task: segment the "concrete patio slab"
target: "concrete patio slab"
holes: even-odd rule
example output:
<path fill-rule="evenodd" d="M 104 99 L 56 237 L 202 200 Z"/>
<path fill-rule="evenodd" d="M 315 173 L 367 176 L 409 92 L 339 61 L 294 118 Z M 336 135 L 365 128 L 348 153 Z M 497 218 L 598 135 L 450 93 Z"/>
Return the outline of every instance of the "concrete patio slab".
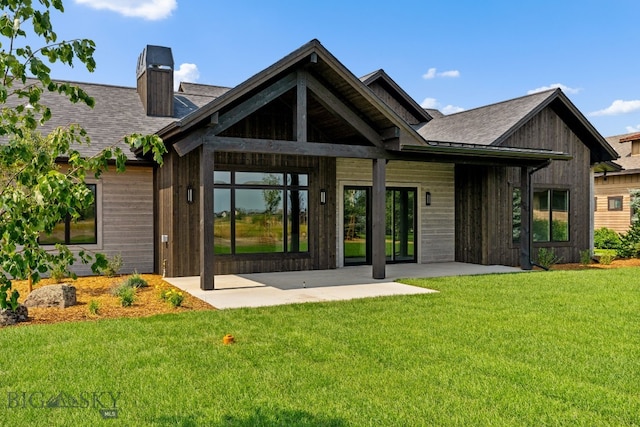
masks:
<path fill-rule="evenodd" d="M 399 278 L 422 277 L 434 277 L 522 272 L 520 268 L 501 266 L 488 266 L 452 262 L 431 264 L 397 264 L 387 265 L 385 280 L 376 280 L 371 278 L 371 266 L 358 266 L 329 270 L 302 271 L 298 272 L 260 273 L 236 275 L 215 275 L 215 290 L 204 291 L 200 289 L 200 280 L 198 276 L 175 278 L 164 278 L 167 282 L 219 309 L 268 306 L 296 303 L 343 300 L 394 295 L 404 295 L 433 293 L 438 291 L 393 282 Z"/>

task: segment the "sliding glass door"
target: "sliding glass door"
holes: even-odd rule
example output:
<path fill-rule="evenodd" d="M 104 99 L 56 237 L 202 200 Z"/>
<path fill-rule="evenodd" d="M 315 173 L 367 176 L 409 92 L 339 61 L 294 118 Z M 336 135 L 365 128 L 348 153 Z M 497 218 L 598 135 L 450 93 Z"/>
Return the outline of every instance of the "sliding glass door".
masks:
<path fill-rule="evenodd" d="M 416 188 L 395 187 L 386 189 L 385 242 L 385 254 L 388 263 L 416 262 L 416 223 L 417 219 L 416 210 Z M 376 219 L 371 218 L 371 187 L 357 186 L 344 188 L 344 207 L 343 224 L 344 232 L 343 241 L 344 265 L 371 264 L 371 222 Z"/>

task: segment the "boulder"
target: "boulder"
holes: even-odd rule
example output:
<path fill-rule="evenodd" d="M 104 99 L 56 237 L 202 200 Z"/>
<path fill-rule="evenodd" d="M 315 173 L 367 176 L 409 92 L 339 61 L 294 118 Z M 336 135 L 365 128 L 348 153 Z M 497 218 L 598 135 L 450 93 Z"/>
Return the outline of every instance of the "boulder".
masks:
<path fill-rule="evenodd" d="M 56 307 L 63 308 L 75 305 L 76 303 L 76 289 L 74 286 L 66 284 L 59 284 L 55 285 L 50 285 L 41 287 L 36 289 L 31 292 L 23 304 L 28 307 Z"/>
<path fill-rule="evenodd" d="M 24 305 L 20 304 L 15 311 L 10 309 L 0 309 L 0 326 L 7 326 L 12 325 L 19 322 L 23 322 L 28 320 L 28 309 Z"/>

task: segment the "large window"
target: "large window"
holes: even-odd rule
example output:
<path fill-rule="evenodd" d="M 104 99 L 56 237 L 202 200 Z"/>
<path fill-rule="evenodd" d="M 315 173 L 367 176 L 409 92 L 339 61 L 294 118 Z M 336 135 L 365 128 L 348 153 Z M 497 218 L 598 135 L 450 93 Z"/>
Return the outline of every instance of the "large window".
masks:
<path fill-rule="evenodd" d="M 214 176 L 214 245 L 216 254 L 287 253 L 308 252 L 308 175 L 296 173 L 280 173 L 229 171 L 215 171 Z"/>
<path fill-rule="evenodd" d="M 569 241 L 569 190 L 545 189 L 538 189 L 533 192 L 532 209 L 532 238 L 533 242 L 564 242 Z M 512 224 L 512 235 L 514 243 L 520 241 L 521 213 L 521 198 L 520 189 L 516 188 L 513 192 L 512 205 L 512 211 L 513 215 Z"/>
<path fill-rule="evenodd" d="M 43 245 L 63 244 L 70 245 L 76 244 L 80 245 L 85 244 L 97 244 L 96 211 L 96 184 L 87 184 L 87 187 L 92 191 L 94 203 L 81 212 L 78 219 L 74 220 L 69 216 L 55 226 L 51 234 L 43 235 L 39 237 L 39 243 Z"/>

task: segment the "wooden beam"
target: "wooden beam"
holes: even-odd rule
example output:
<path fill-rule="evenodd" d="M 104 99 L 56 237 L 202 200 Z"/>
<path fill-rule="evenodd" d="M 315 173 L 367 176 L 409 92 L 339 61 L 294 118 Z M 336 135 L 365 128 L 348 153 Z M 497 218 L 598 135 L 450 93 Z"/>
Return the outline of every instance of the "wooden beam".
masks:
<path fill-rule="evenodd" d="M 297 77 L 294 71 L 283 78 L 230 110 L 219 116 L 218 124 L 213 127 L 213 134 L 217 135 L 264 106 L 277 98 L 297 85 Z"/>
<path fill-rule="evenodd" d="M 380 133 L 381 138 L 384 142 L 385 141 L 392 139 L 396 139 L 400 138 L 400 136 L 401 132 L 399 128 L 394 126 L 389 128 L 383 129 Z"/>
<path fill-rule="evenodd" d="M 203 137 L 211 130 L 208 128 L 202 128 L 194 131 L 185 136 L 185 137 L 173 145 L 174 150 L 177 152 L 180 157 L 182 157 L 198 147 L 203 144 Z"/>
<path fill-rule="evenodd" d="M 361 158 L 371 159 L 376 158 L 386 158 L 387 154 L 384 150 L 369 146 L 323 143 L 316 143 L 314 142 L 302 143 L 295 141 L 243 138 L 211 136 L 204 137 L 205 145 L 210 145 L 215 151 L 236 152 L 247 152 L 271 154 L 282 154 L 330 157 Z"/>
<path fill-rule="evenodd" d="M 531 244 L 532 240 L 531 233 L 532 214 L 531 216 L 532 194 L 532 189 L 531 168 L 527 167 L 521 167 L 520 190 L 521 197 L 520 212 L 520 219 L 521 223 L 520 228 L 520 265 L 523 270 L 532 270 L 531 255 Z"/>
<path fill-rule="evenodd" d="M 210 118 L 209 122 L 209 126 L 214 126 L 218 124 L 219 122 L 219 112 L 217 111 L 211 115 Z"/>
<path fill-rule="evenodd" d="M 384 279 L 386 276 L 386 254 L 385 235 L 386 213 L 386 159 L 373 159 L 372 182 L 372 200 L 371 204 L 372 234 L 372 275 L 374 279 Z"/>
<path fill-rule="evenodd" d="M 307 86 L 316 96 L 319 102 L 328 110 L 347 121 L 352 127 L 378 148 L 384 149 L 384 145 L 380 134 L 348 107 L 315 78 L 310 73 L 307 77 Z"/>
<path fill-rule="evenodd" d="M 296 138 L 298 142 L 307 142 L 307 106 L 307 73 L 303 71 L 299 71 L 297 74 L 297 86 L 296 109 L 296 121 L 295 119 L 296 127 L 295 131 L 296 133 Z"/>
<path fill-rule="evenodd" d="M 200 233 L 200 288 L 203 290 L 211 290 L 215 289 L 214 276 L 215 276 L 214 227 L 214 197 L 213 193 L 214 181 L 213 175 L 214 171 L 214 151 L 210 145 L 204 144 L 200 152 L 201 156 L 200 161 Z"/>

